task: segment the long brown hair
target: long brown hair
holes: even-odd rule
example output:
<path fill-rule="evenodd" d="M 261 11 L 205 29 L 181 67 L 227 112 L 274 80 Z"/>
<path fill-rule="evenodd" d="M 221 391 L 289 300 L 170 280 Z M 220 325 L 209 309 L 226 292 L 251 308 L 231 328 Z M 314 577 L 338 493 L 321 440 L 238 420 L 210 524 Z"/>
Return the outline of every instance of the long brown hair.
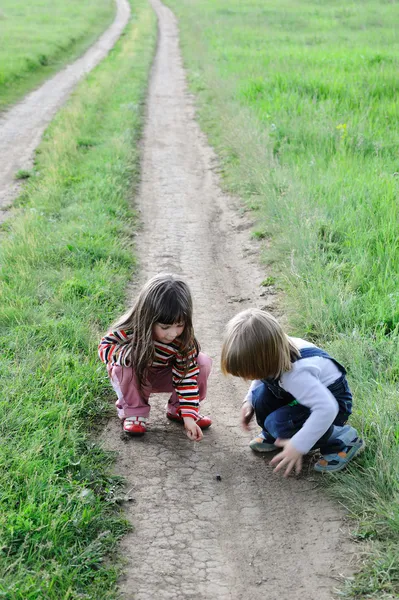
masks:
<path fill-rule="evenodd" d="M 193 304 L 190 290 L 187 284 L 177 275 L 166 273 L 161 273 L 150 279 L 143 287 L 130 311 L 120 318 L 113 327 L 127 331 L 133 335 L 130 342 L 131 348 L 132 365 L 140 386 L 144 383 L 147 368 L 152 364 L 155 354 L 153 334 L 153 326 L 157 323 L 167 324 L 184 323 L 185 327 L 178 339 L 180 353 L 186 361 L 185 372 L 188 368 L 188 356 L 193 347 L 199 352 L 199 344 L 195 337 L 192 322 Z"/>
<path fill-rule="evenodd" d="M 300 356 L 299 350 L 285 333 L 279 323 L 270 313 L 255 308 L 251 308 L 241 312 L 231 319 L 227 325 L 221 353 L 221 369 L 224 374 L 230 374 L 247 379 L 277 379 L 285 372 L 291 370 L 293 361 Z"/>

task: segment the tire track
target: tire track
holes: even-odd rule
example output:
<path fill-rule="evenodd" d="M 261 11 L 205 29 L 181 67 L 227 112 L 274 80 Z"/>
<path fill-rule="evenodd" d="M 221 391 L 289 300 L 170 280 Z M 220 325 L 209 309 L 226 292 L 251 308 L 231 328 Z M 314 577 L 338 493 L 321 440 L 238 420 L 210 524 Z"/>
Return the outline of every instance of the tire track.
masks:
<path fill-rule="evenodd" d="M 115 44 L 129 20 L 130 14 L 130 7 L 127 0 L 116 0 L 117 12 L 113 23 L 89 49 L 79 59 L 67 66 L 47 81 L 39 88 L 30 93 L 21 101 L 0 116 L 0 221 L 5 218 L 4 212 L 12 201 L 18 194 L 21 185 L 15 180 L 15 175 L 20 169 L 28 170 L 32 168 L 34 152 L 39 144 L 44 131 L 58 110 L 62 106 L 77 83 L 103 59 Z"/>

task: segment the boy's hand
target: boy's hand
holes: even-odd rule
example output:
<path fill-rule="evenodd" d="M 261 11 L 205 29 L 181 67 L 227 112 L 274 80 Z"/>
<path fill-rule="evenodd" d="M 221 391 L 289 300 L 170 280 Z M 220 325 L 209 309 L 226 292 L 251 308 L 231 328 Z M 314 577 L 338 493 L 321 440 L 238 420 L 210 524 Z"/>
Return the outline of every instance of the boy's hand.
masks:
<path fill-rule="evenodd" d="M 302 468 L 302 460 L 303 454 L 294 448 L 289 439 L 278 439 L 273 443 L 277 446 L 284 448 L 283 450 L 270 461 L 270 464 L 277 465 L 274 470 L 275 473 L 286 467 L 283 477 L 287 477 L 294 467 L 296 473 L 299 474 Z"/>
<path fill-rule="evenodd" d="M 248 402 L 244 402 L 244 403 L 241 410 L 241 424 L 244 430 L 248 431 L 249 429 L 249 424 L 252 419 L 254 415 L 254 409 L 252 405 Z"/>
<path fill-rule="evenodd" d="M 203 437 L 203 433 L 201 429 L 196 423 L 194 419 L 189 417 L 184 417 L 183 422 L 184 420 L 184 425 L 187 437 L 191 440 L 194 441 L 201 441 Z"/>

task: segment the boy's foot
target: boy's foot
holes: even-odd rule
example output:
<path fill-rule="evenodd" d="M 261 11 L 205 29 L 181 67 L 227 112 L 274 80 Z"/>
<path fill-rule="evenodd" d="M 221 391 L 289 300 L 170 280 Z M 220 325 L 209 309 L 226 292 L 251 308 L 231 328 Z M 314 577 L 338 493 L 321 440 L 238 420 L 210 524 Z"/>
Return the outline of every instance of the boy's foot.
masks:
<path fill-rule="evenodd" d="M 341 470 L 359 453 L 365 449 L 365 442 L 359 437 L 355 437 L 346 448 L 346 449 L 335 454 L 322 455 L 318 462 L 314 465 L 314 469 L 318 472 L 337 472 Z"/>
<path fill-rule="evenodd" d="M 123 422 L 123 431 L 133 436 L 140 436 L 146 433 L 147 429 L 146 428 L 146 424 L 147 418 L 139 416 L 135 416 L 131 417 L 127 417 Z"/>
<path fill-rule="evenodd" d="M 198 421 L 196 421 L 197 425 L 202 429 L 206 429 L 210 427 L 212 425 L 212 421 L 210 417 L 206 416 L 201 416 L 200 414 L 200 417 Z M 183 417 L 181 417 L 180 412 L 172 412 L 168 410 L 166 413 L 167 418 L 170 420 L 180 423 L 184 423 Z"/>
<path fill-rule="evenodd" d="M 270 442 L 266 440 L 262 432 L 250 442 L 249 445 L 252 450 L 256 452 L 270 452 L 275 450 L 278 448 L 275 444 Z"/>

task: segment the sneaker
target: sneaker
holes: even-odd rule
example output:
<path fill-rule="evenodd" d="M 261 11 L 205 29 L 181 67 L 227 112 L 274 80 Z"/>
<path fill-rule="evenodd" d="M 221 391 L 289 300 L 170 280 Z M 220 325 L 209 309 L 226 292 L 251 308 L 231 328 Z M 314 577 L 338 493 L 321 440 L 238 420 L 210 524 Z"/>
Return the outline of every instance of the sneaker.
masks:
<path fill-rule="evenodd" d="M 263 435 L 262 431 L 258 436 L 253 439 L 249 444 L 249 446 L 253 451 L 258 452 L 270 452 L 275 450 L 279 448 L 273 443 L 268 442 Z"/>
<path fill-rule="evenodd" d="M 212 421 L 210 417 L 206 416 L 203 416 L 199 415 L 200 418 L 196 422 L 198 426 L 202 429 L 206 429 L 210 427 L 212 425 Z M 166 415 L 168 419 L 179 423 L 184 423 L 183 417 L 181 416 L 180 412 L 173 412 L 167 411 Z"/>
<path fill-rule="evenodd" d="M 336 454 L 323 455 L 314 466 L 314 470 L 318 472 L 337 472 L 341 470 L 359 453 L 365 449 L 365 442 L 360 438 L 356 436 L 348 445 L 345 450 L 341 451 Z"/>
<path fill-rule="evenodd" d="M 145 434 L 147 430 L 146 425 L 147 418 L 139 416 L 134 416 L 132 417 L 127 417 L 123 422 L 123 431 L 133 436 L 140 436 Z"/>

